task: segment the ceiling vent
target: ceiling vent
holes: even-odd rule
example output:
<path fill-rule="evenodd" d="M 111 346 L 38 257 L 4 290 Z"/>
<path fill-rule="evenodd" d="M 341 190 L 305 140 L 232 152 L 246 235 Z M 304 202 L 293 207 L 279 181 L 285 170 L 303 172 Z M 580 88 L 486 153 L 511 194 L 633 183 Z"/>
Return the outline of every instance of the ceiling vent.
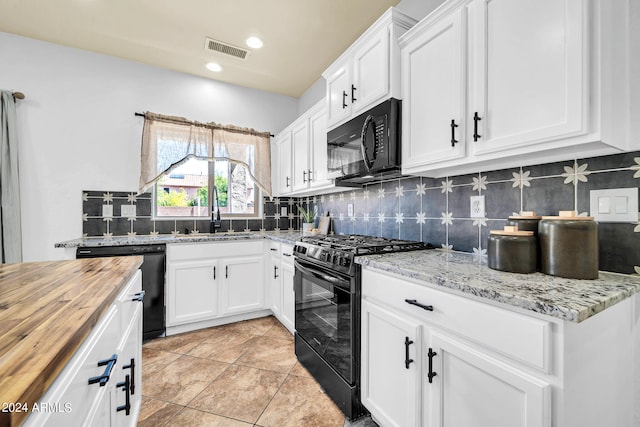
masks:
<path fill-rule="evenodd" d="M 242 59 L 246 58 L 250 51 L 230 44 L 212 39 L 207 37 L 205 40 L 205 50 L 211 51 L 218 52 L 236 57 Z"/>

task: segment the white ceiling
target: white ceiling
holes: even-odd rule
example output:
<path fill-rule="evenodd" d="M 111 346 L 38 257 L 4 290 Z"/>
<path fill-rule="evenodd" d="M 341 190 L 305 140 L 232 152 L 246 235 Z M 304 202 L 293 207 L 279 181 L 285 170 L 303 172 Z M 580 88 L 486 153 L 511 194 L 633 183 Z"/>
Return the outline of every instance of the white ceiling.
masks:
<path fill-rule="evenodd" d="M 45 0 L 0 0 L 0 31 L 24 36 L 123 58 L 204 77 L 294 97 L 299 97 L 344 50 L 389 7 L 397 4 L 400 0 Z M 205 51 L 205 36 L 246 48 L 243 41 L 252 34 L 264 40 L 263 49 L 252 51 L 244 60 L 220 53 Z M 212 61 L 221 64 L 224 71 L 215 74 L 205 68 L 205 64 Z"/>

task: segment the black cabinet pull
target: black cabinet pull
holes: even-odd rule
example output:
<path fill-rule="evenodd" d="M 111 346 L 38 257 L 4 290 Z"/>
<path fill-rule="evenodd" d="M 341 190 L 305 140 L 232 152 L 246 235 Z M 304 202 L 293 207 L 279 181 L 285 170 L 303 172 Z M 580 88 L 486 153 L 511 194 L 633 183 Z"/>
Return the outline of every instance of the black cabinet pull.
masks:
<path fill-rule="evenodd" d="M 213 266 L 213 280 L 216 280 L 216 266 Z"/>
<path fill-rule="evenodd" d="M 308 181 L 311 182 L 312 180 L 312 171 L 310 170 L 308 170 Z"/>
<path fill-rule="evenodd" d="M 277 266 L 274 266 L 274 279 L 278 278 L 278 276 L 277 272 L 278 268 Z"/>
<path fill-rule="evenodd" d="M 455 120 L 452 119 L 451 122 L 450 126 L 451 128 L 451 146 L 455 148 L 455 144 L 459 142 L 455 139 L 455 128 L 459 127 L 457 126 L 459 125 L 455 124 Z"/>
<path fill-rule="evenodd" d="M 307 181 L 307 176 L 306 178 L 307 172 L 308 171 L 303 171 L 303 183 L 306 183 Z"/>
<path fill-rule="evenodd" d="M 433 377 L 437 375 L 437 373 L 433 371 L 433 357 L 437 355 L 437 352 L 434 352 L 431 347 L 430 349 L 429 347 L 428 354 L 428 382 L 432 384 Z"/>
<path fill-rule="evenodd" d="M 277 249 L 275 248 L 270 248 L 270 251 L 277 251 Z"/>
<path fill-rule="evenodd" d="M 347 108 L 346 99 L 348 95 L 345 90 L 344 92 L 343 90 L 343 96 L 342 107 L 343 109 Z"/>
<path fill-rule="evenodd" d="M 474 119 L 474 132 L 473 136 L 474 142 L 475 142 L 482 136 L 478 134 L 478 121 L 483 120 L 478 116 L 478 112 L 474 112 L 473 121 Z"/>
<path fill-rule="evenodd" d="M 130 391 L 131 395 L 135 395 L 135 359 L 131 357 L 130 364 L 123 366 L 123 369 L 130 369 L 131 380 L 130 383 Z"/>
<path fill-rule="evenodd" d="M 143 301 L 145 295 L 145 291 L 144 290 L 135 294 L 131 301 Z"/>
<path fill-rule="evenodd" d="M 409 358 L 409 346 L 415 342 L 411 340 L 410 341 L 409 337 L 405 337 L 405 365 L 406 369 L 409 369 L 410 364 L 415 361 L 414 360 Z"/>
<path fill-rule="evenodd" d="M 122 390 L 125 391 L 125 405 L 118 406 L 115 411 L 119 412 L 125 410 L 126 417 L 130 415 L 130 407 L 131 409 L 130 400 L 130 375 L 125 375 L 125 381 L 117 383 L 115 387 L 122 387 Z"/>
<path fill-rule="evenodd" d="M 290 177 L 287 176 L 286 179 L 286 186 L 287 188 L 290 187 Z"/>
<path fill-rule="evenodd" d="M 99 383 L 100 387 L 105 386 L 109 380 L 112 370 L 116 363 L 117 359 L 117 354 L 112 354 L 111 358 L 100 361 L 97 364 L 97 366 L 106 366 L 105 370 L 102 375 L 90 378 L 89 377 L 88 384 Z"/>
<path fill-rule="evenodd" d="M 357 99 L 355 97 L 355 91 L 357 90 L 355 86 L 352 83 L 351 88 L 351 101 L 352 103 L 356 101 Z"/>
<path fill-rule="evenodd" d="M 424 309 L 425 310 L 429 311 L 433 311 L 433 306 L 431 305 L 425 305 L 417 302 L 417 300 L 413 299 L 405 299 L 405 302 L 411 305 L 414 305 Z"/>
<path fill-rule="evenodd" d="M 225 278 L 228 278 L 228 266 L 225 266 Z"/>

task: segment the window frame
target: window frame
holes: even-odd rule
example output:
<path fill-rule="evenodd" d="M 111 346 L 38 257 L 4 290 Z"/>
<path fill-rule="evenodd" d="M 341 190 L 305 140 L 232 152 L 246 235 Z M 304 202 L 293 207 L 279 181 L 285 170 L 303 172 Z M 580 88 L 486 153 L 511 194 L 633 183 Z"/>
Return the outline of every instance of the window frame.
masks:
<path fill-rule="evenodd" d="M 262 190 L 254 181 L 254 214 L 240 213 L 225 213 L 221 212 L 221 220 L 249 220 L 262 219 L 263 215 Z M 158 211 L 157 196 L 159 181 L 154 184 L 152 194 L 152 220 L 160 221 L 165 220 L 211 220 L 211 205 L 208 206 L 209 216 L 159 216 Z M 208 165 L 207 171 L 208 175 L 207 186 L 208 184 L 208 200 L 213 200 L 213 188 L 215 181 L 215 161 L 207 161 Z M 229 165 L 233 163 L 246 169 L 244 165 L 229 160 L 225 160 Z M 230 174 L 227 166 L 227 177 L 229 180 Z M 168 172 L 164 177 L 172 173 Z"/>

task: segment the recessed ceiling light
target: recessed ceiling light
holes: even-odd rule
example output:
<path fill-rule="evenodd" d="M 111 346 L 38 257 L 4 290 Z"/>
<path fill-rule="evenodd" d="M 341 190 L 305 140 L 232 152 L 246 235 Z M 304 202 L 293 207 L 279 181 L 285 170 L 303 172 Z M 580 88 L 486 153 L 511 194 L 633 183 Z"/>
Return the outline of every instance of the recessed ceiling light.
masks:
<path fill-rule="evenodd" d="M 245 42 L 247 46 L 257 49 L 261 48 L 263 45 L 263 41 L 259 38 L 255 36 L 250 36 L 252 37 L 247 38 Z"/>
<path fill-rule="evenodd" d="M 222 71 L 222 66 L 216 63 L 211 62 L 206 64 L 206 68 L 214 72 L 218 72 Z"/>

